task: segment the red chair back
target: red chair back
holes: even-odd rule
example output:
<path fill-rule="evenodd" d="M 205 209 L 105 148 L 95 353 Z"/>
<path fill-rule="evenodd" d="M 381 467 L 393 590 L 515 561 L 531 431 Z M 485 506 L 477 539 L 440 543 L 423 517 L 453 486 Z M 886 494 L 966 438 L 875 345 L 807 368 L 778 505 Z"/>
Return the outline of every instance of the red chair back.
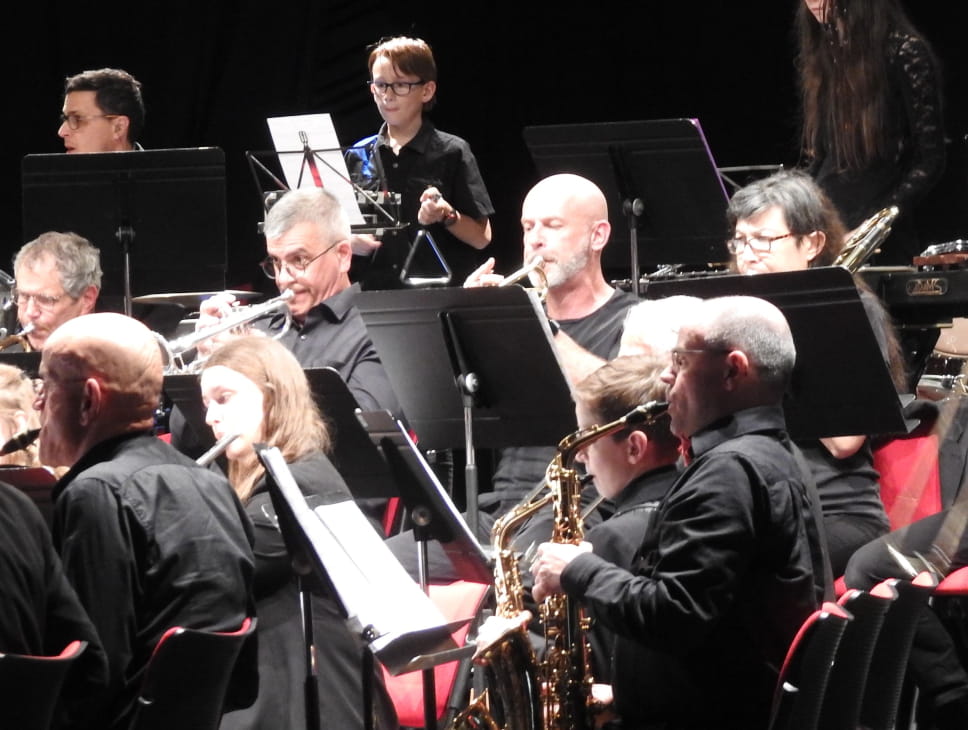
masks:
<path fill-rule="evenodd" d="M 20 730 L 49 730 L 63 684 L 72 665 L 89 645 L 84 641 L 72 641 L 60 654 L 51 656 L 38 656 L 0 653 L 0 728 L 16 728 Z"/>
<path fill-rule="evenodd" d="M 825 602 L 821 608 L 811 614 L 803 623 L 791 643 L 778 679 L 774 697 L 769 730 L 817 730 L 824 697 L 838 647 L 848 622 L 852 619 L 851 615 L 835 602 Z"/>
<path fill-rule="evenodd" d="M 236 662 L 246 641 L 255 631 L 257 622 L 256 618 L 247 618 L 238 630 L 231 632 L 214 632 L 175 627 L 168 629 L 155 647 L 146 669 L 131 730 L 164 730 L 174 728 L 192 728 L 196 730 L 217 730 L 220 722 Z"/>
<path fill-rule="evenodd" d="M 881 495 L 893 531 L 941 510 L 941 487 L 938 463 L 939 439 L 936 434 L 928 432 L 918 435 L 895 438 L 873 448 L 874 465 L 880 475 Z"/>

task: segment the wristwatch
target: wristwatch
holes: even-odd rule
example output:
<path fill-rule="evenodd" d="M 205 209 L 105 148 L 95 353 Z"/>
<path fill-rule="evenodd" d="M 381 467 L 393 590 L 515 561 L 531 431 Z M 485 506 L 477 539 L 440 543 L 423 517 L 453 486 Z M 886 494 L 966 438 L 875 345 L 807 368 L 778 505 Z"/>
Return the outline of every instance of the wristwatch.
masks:
<path fill-rule="evenodd" d="M 452 207 L 450 212 L 444 216 L 441 222 L 446 227 L 450 226 L 457 222 L 459 215 L 456 209 Z"/>

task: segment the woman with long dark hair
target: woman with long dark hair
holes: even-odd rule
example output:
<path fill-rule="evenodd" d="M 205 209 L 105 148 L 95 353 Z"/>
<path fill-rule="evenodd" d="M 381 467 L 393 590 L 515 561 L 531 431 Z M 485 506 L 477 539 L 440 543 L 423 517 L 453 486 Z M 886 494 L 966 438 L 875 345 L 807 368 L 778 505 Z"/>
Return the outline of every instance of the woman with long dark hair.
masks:
<path fill-rule="evenodd" d="M 836 205 L 850 230 L 881 210 L 896 204 L 901 212 L 875 261 L 880 264 L 910 264 L 923 247 L 918 237 L 913 214 L 919 201 L 938 183 L 945 166 L 945 143 L 940 65 L 927 41 L 909 20 L 899 0 L 804 0 L 796 12 L 797 60 L 802 110 L 802 155 L 807 169 Z"/>

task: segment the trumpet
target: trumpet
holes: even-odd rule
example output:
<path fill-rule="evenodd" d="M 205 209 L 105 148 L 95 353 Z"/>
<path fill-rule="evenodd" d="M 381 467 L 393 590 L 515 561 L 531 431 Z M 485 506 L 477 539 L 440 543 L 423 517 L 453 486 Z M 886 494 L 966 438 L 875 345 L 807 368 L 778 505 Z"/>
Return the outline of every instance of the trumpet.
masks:
<path fill-rule="evenodd" d="M 187 365 L 183 357 L 196 348 L 198 344 L 221 333 L 242 327 L 256 320 L 279 311 L 285 311 L 287 315 L 285 323 L 279 332 L 273 336 L 277 339 L 287 332 L 291 325 L 291 318 L 288 314 L 288 302 L 295 294 L 287 288 L 280 295 L 259 304 L 239 307 L 231 315 L 224 317 L 216 324 L 169 341 L 159 334 L 155 333 L 165 356 L 165 374 L 175 374 L 191 372 L 201 364 L 198 359 Z"/>
<path fill-rule="evenodd" d="M 548 280 L 544 268 L 545 260 L 538 254 L 528 263 L 515 272 L 505 277 L 497 286 L 502 287 L 518 283 L 526 278 L 529 278 L 533 272 L 538 280 L 535 284 L 535 290 L 538 294 L 539 298 L 543 301 L 547 294 L 548 286 Z"/>

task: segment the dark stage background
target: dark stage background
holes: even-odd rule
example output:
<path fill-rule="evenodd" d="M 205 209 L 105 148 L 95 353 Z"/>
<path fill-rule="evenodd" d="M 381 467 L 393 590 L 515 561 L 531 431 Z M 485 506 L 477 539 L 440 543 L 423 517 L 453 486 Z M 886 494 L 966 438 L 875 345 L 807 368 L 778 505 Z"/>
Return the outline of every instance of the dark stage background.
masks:
<path fill-rule="evenodd" d="M 367 45 L 383 36 L 401 33 L 421 36 L 433 45 L 440 71 L 438 105 L 431 116 L 439 127 L 471 142 L 496 207 L 493 251 L 500 271 L 509 272 L 520 265 L 519 204 L 536 175 L 522 137 L 522 128 L 538 124 L 699 117 L 718 165 L 795 164 L 797 144 L 790 27 L 797 0 L 584 3 L 570 9 L 563 2 L 389 3 L 372 0 L 292 0 L 236 3 L 175 0 L 107 5 L 42 1 L 19 6 L 20 24 L 9 23 L 2 53 L 14 79 L 8 79 L 4 125 L 9 134 L 0 161 L 3 236 L 0 245 L 0 267 L 9 271 L 11 256 L 21 244 L 20 165 L 24 154 L 62 151 L 56 132 L 64 76 L 105 65 L 125 68 L 143 82 L 147 109 L 146 148 L 219 146 L 227 159 L 229 286 L 267 288 L 255 266 L 264 249 L 256 228 L 261 216 L 260 199 L 243 154 L 271 148 L 265 117 L 330 111 L 344 145 L 377 130 L 380 121 L 365 85 Z M 910 0 L 910 14 L 938 51 L 945 70 L 950 161 L 944 182 L 927 203 L 922 223 L 929 243 L 968 236 L 965 136 L 968 131 L 968 54 L 962 41 L 961 0 Z M 181 291 L 177 280 L 167 290 Z"/>

